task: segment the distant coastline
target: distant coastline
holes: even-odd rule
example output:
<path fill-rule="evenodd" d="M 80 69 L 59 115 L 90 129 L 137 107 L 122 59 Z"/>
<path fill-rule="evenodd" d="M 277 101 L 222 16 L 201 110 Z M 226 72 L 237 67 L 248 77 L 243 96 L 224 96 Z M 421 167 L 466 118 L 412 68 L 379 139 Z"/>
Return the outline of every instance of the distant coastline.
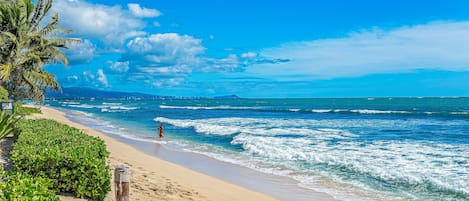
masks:
<path fill-rule="evenodd" d="M 50 92 L 46 93 L 47 99 L 78 99 L 83 100 L 90 99 L 113 100 L 143 100 L 141 99 L 150 100 L 175 99 L 242 99 L 238 96 L 233 94 L 231 95 L 215 96 L 211 97 L 199 96 L 191 96 L 187 97 L 183 96 L 168 96 L 148 94 L 145 93 L 131 92 L 107 91 L 89 88 L 81 87 L 71 87 L 69 88 L 64 88 L 59 92 Z"/>
<path fill-rule="evenodd" d="M 241 97 L 235 94 L 228 95 L 214 96 L 182 96 L 160 95 L 151 94 L 135 92 L 108 91 L 97 89 L 82 87 L 65 87 L 60 91 L 56 92 L 52 91 L 46 93 L 46 100 L 88 100 L 92 99 L 103 100 L 164 100 L 168 99 L 185 100 L 193 100 L 216 99 L 225 99 L 229 100 L 236 99 L 365 99 L 372 101 L 382 99 L 395 99 L 416 98 L 420 99 L 425 98 L 469 98 L 469 96 L 396 96 L 382 97 L 378 96 L 338 97 L 287 97 L 289 98 L 275 97 L 251 98 Z"/>

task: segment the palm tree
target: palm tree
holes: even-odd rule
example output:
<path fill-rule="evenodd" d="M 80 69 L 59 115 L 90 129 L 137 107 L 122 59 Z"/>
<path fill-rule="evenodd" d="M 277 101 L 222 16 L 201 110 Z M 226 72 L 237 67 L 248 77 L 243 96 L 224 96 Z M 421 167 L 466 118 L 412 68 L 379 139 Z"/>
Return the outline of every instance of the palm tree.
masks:
<path fill-rule="evenodd" d="M 52 0 L 37 0 L 35 5 L 29 0 L 0 0 L 0 79 L 1 84 L 15 100 L 22 99 L 31 99 L 42 103 L 44 99 L 44 91 L 53 90 L 60 90 L 60 87 L 54 76 L 43 69 L 44 64 L 60 62 L 68 66 L 68 60 L 60 48 L 66 48 L 67 43 L 78 43 L 81 41 L 77 39 L 58 37 L 52 37 L 62 33 L 69 33 L 69 31 L 62 28 L 58 25 L 59 20 L 57 12 L 52 16 L 50 21 L 44 22 L 48 12 L 52 6 Z"/>

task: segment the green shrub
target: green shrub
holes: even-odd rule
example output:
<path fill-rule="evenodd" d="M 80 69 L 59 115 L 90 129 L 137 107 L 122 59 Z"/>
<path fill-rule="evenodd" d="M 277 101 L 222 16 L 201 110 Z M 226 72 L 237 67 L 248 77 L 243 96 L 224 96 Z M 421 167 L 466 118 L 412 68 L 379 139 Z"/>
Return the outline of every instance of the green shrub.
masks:
<path fill-rule="evenodd" d="M 41 112 L 38 108 L 30 107 L 24 107 L 22 103 L 18 102 L 13 103 L 15 104 L 14 109 L 15 107 L 15 114 L 18 115 L 24 116 L 26 115 L 30 115 L 36 113 L 40 114 Z"/>
<path fill-rule="evenodd" d="M 13 132 L 14 128 L 15 125 L 18 120 L 15 115 L 8 115 L 3 111 L 1 111 L 0 114 L 0 139 L 2 139 L 9 134 Z"/>
<path fill-rule="evenodd" d="M 54 185 L 49 179 L 43 178 L 35 178 L 31 176 L 26 174 L 22 174 L 18 173 L 12 174 L 3 173 L 2 180 L 3 178 L 4 182 L 0 182 L 0 200 L 26 200 L 49 201 L 59 201 L 60 199 L 56 196 L 55 191 L 49 189 Z"/>
<path fill-rule="evenodd" d="M 95 200 L 103 200 L 110 190 L 110 175 L 109 168 L 106 163 L 106 159 L 108 156 L 104 142 L 100 139 L 85 134 L 77 129 L 49 120 L 42 119 L 40 120 L 20 120 L 17 124 L 20 134 L 11 153 L 11 160 L 13 164 L 13 170 L 20 171 L 38 177 L 44 177 L 52 180 L 55 188 L 62 192 L 67 192 L 74 193 L 77 197 Z"/>
<path fill-rule="evenodd" d="M 0 86 L 0 99 L 1 101 L 8 100 L 9 94 L 8 92 L 4 87 Z"/>

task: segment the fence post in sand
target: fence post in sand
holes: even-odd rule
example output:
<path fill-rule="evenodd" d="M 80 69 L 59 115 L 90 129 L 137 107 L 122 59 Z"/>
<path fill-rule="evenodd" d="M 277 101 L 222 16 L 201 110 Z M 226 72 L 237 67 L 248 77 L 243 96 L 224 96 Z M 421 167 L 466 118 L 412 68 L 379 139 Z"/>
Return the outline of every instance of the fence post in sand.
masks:
<path fill-rule="evenodd" d="M 115 168 L 114 175 L 115 189 L 116 201 L 128 201 L 130 200 L 129 196 L 130 188 L 130 169 L 128 166 L 124 165 L 117 165 Z"/>

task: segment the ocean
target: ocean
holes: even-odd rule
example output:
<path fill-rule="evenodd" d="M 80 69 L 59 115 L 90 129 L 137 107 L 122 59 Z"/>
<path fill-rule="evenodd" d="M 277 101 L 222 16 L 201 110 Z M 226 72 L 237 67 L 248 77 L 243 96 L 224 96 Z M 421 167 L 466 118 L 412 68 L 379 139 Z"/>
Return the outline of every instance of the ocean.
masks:
<path fill-rule="evenodd" d="M 262 172 L 288 177 L 298 181 L 299 186 L 330 194 L 336 198 L 344 200 L 449 200 L 456 201 L 469 200 L 469 98 L 447 97 L 449 98 L 365 98 L 272 99 L 202 100 L 74 100 L 70 101 L 56 100 L 46 101 L 46 105 L 76 111 L 67 113 L 70 118 L 74 118 L 108 134 L 132 139 L 154 141 L 157 137 L 156 126 L 162 123 L 165 131 L 165 145 L 175 149 L 201 154 L 223 161 L 247 167 Z"/>

